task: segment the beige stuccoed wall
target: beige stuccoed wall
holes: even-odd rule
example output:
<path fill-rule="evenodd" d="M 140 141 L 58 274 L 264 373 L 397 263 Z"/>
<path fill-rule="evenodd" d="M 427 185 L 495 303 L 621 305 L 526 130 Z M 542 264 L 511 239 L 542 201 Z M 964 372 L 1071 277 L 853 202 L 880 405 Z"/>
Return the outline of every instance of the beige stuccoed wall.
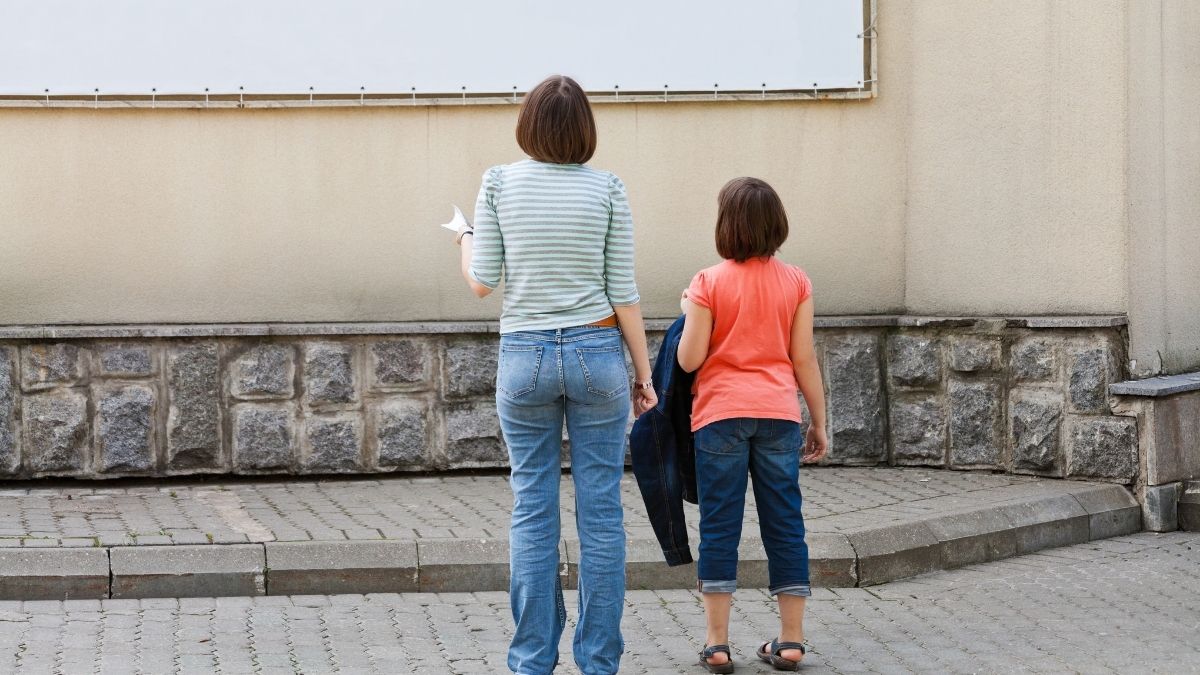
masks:
<path fill-rule="evenodd" d="M 879 8 L 880 96 L 869 101 L 597 105 L 601 142 L 594 164 L 617 172 L 628 183 L 638 225 L 639 278 L 649 316 L 673 315 L 679 290 L 697 268 L 715 262 L 711 241 L 716 191 L 728 177 L 753 173 L 781 189 L 794 224 L 784 257 L 807 267 L 817 286 L 819 313 L 1124 313 L 1129 307 L 1127 164 L 1130 11 L 1126 2 L 1034 0 L 1000 3 L 890 0 Z M 0 323 L 387 320 L 494 318 L 498 300 L 476 301 L 462 289 L 449 236 L 431 225 L 447 218 L 450 202 L 470 205 L 485 167 L 521 157 L 512 136 L 516 106 L 452 106 L 436 108 L 253 110 L 0 110 Z M 1172 221 L 1185 227 L 1192 203 Z M 1176 165 L 1194 168 L 1184 150 Z M 1190 119 L 1178 108 L 1176 125 Z"/>

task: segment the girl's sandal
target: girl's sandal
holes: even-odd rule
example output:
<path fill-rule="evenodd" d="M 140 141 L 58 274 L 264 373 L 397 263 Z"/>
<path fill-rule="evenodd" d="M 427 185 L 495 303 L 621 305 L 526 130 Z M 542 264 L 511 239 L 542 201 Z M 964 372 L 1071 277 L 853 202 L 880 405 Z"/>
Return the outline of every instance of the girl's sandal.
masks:
<path fill-rule="evenodd" d="M 770 664 L 777 670 L 786 671 L 799 671 L 801 660 L 794 661 L 781 656 L 781 651 L 794 649 L 800 651 L 802 655 L 806 654 L 806 648 L 803 643 L 791 642 L 780 642 L 777 638 L 769 642 L 763 643 L 756 652 L 761 660 Z"/>
<path fill-rule="evenodd" d="M 728 645 L 720 644 L 719 645 L 707 646 L 700 652 L 700 657 L 699 664 L 703 667 L 710 673 L 715 673 L 726 674 L 734 672 L 734 666 L 730 649 Z M 719 664 L 709 663 L 709 659 L 717 653 L 724 653 L 728 657 L 726 663 Z"/>

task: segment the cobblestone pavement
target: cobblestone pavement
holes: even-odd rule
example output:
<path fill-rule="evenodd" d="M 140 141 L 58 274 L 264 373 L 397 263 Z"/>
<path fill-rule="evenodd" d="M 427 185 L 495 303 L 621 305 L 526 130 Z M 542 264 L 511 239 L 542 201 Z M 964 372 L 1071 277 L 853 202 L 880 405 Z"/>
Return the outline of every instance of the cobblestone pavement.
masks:
<path fill-rule="evenodd" d="M 810 606 L 806 631 L 812 648 L 806 673 L 997 673 L 1001 672 L 1200 673 L 1200 533 L 1145 534 L 1084 544 L 863 589 L 818 590 Z M 58 673 L 502 673 L 510 621 L 505 593 L 477 593 L 0 603 L 0 672 Z M 628 645 L 621 672 L 666 674 L 702 672 L 691 664 L 705 632 L 698 597 L 690 591 L 630 592 L 623 630 Z M 753 658 L 754 641 L 775 635 L 774 605 L 762 590 L 745 589 L 735 597 L 732 640 L 740 672 L 772 672 Z M 561 644 L 564 662 L 571 662 L 569 632 Z M 557 672 L 577 673 L 572 664 Z"/>
<path fill-rule="evenodd" d="M 126 485 L 0 488 L 0 546 L 99 546 L 225 543 L 275 541 L 441 538 L 506 538 L 512 499 L 505 476 L 460 475 L 444 477 L 392 477 L 361 480 L 275 480 Z M 975 505 L 1012 498 L 1005 488 L 1056 481 L 1018 476 L 920 469 L 831 467 L 802 470 L 806 517 L 810 531 L 839 531 L 937 512 L 950 504 Z M 654 538 L 633 475 L 627 474 L 622 484 L 628 531 L 633 538 Z M 573 491 L 569 475 L 564 477 L 562 487 L 564 537 L 574 538 Z M 746 517 L 750 532 L 757 530 L 755 511 L 748 507 Z M 699 518 L 691 506 L 688 523 L 694 527 Z M 753 493 L 748 491 L 748 506 L 753 504 Z"/>

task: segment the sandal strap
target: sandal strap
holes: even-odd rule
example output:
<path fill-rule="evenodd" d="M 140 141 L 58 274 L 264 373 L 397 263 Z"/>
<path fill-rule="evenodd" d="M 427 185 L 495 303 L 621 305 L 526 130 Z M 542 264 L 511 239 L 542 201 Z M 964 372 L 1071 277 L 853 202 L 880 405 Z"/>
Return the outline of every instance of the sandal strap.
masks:
<path fill-rule="evenodd" d="M 701 653 L 702 657 L 706 659 L 710 658 L 717 653 L 724 653 L 729 656 L 731 656 L 731 651 L 729 646 L 724 644 L 717 644 L 719 645 L 706 646 Z"/>
<path fill-rule="evenodd" d="M 802 655 L 807 653 L 804 643 L 780 641 L 776 638 L 771 644 L 772 653 L 776 656 L 780 656 L 781 651 L 786 650 L 795 649 L 800 651 Z"/>

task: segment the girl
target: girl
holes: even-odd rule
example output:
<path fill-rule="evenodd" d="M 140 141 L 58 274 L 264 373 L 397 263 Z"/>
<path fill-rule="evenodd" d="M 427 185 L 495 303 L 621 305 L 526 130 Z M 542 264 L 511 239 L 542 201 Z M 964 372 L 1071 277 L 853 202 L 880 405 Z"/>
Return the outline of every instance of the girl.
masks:
<path fill-rule="evenodd" d="M 638 293 L 634 278 L 632 220 L 624 184 L 614 174 L 586 166 L 596 147 L 596 128 L 587 96 L 573 79 L 557 75 L 540 83 L 525 97 L 517 122 L 516 139 L 530 159 L 487 170 L 476 204 L 474 229 L 461 229 L 462 273 L 477 296 L 484 297 L 505 281 L 496 400 L 501 429 L 509 452 L 514 500 L 510 537 L 510 601 L 516 626 L 507 661 L 512 672 L 534 675 L 550 673 L 558 662 L 558 643 L 566 621 L 559 574 L 559 482 L 564 416 L 568 430 L 581 551 L 578 577 L 580 614 L 573 642 L 575 662 L 584 674 L 616 674 L 624 644 L 619 629 L 624 602 L 625 536 L 620 491 L 631 389 L 621 344 L 623 338 L 634 364 L 633 408 L 639 415 L 656 404 Z"/>
<path fill-rule="evenodd" d="M 810 281 L 803 271 L 774 257 L 788 235 L 787 217 L 778 195 L 766 182 L 753 178 L 736 178 L 719 191 L 716 247 L 724 262 L 697 273 L 680 302 L 687 318 L 678 351 L 679 364 L 688 372 L 697 371 L 692 414 L 701 519 L 698 576 L 707 618 L 707 638 L 699 663 L 712 673 L 733 673 L 728 633 L 731 598 L 736 586 L 737 552 L 743 519 L 747 472 L 752 476 L 763 543 L 767 553 L 771 594 L 778 597 L 781 625 L 779 636 L 760 645 L 757 656 L 780 670 L 797 670 L 805 652 L 803 626 L 805 600 L 810 594 L 808 560 L 798 479 L 799 447 L 805 445 L 804 462 L 818 462 L 827 453 L 823 385 L 813 346 L 813 306 Z M 797 385 L 812 415 L 806 438 L 801 438 Z"/>

